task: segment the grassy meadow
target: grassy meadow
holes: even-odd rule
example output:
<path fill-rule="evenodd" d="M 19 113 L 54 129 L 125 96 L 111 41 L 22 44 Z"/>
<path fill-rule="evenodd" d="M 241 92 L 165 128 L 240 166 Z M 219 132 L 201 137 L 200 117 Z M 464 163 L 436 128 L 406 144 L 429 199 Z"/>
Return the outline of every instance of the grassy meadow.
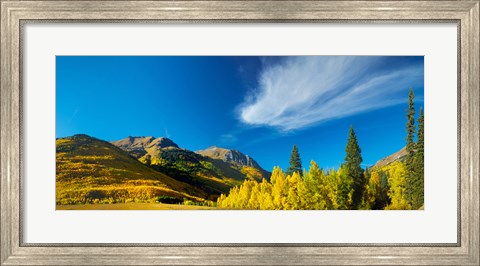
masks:
<path fill-rule="evenodd" d="M 203 206 L 187 205 L 175 204 L 153 203 L 135 203 L 130 203 L 106 204 L 92 204 L 70 205 L 57 205 L 55 210 L 214 210 L 218 208 L 212 207 Z"/>

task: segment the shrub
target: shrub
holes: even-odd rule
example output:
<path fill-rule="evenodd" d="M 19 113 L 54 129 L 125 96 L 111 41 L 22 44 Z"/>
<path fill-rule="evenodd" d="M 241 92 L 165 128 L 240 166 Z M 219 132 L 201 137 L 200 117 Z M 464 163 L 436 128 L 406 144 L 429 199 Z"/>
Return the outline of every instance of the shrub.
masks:
<path fill-rule="evenodd" d="M 183 202 L 183 199 L 179 199 L 174 197 L 168 196 L 160 196 L 158 197 L 157 197 L 156 201 L 161 203 L 172 204 L 178 204 Z"/>

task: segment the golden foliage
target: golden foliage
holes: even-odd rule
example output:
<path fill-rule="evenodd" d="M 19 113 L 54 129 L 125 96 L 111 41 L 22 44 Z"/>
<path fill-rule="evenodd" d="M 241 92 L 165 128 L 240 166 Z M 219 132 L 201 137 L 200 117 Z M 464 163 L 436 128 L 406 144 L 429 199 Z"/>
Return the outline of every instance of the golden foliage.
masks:
<path fill-rule="evenodd" d="M 390 184 L 390 188 L 388 192 L 388 196 L 389 196 L 391 200 L 391 204 L 384 209 L 393 210 L 402 210 L 411 209 L 406 198 L 405 188 L 406 184 L 406 165 L 400 162 L 395 162 L 383 168 L 383 170 L 387 173 L 388 179 L 388 183 Z"/>
<path fill-rule="evenodd" d="M 263 178 L 261 171 L 253 167 L 247 166 L 242 166 L 242 167 L 240 170 L 242 174 L 243 174 L 249 179 L 261 181 Z"/>
<path fill-rule="evenodd" d="M 224 208 L 239 209 L 283 210 L 322 209 L 332 209 L 337 208 L 336 196 L 337 186 L 336 172 L 333 169 L 327 177 L 313 160 L 310 169 L 303 177 L 297 172 L 286 176 L 282 169 L 278 167 L 274 167 L 270 180 L 270 182 L 264 179 L 260 182 L 253 180 L 246 180 L 239 186 L 232 188 L 228 196 L 222 194 L 217 201 L 217 206 Z"/>
<path fill-rule="evenodd" d="M 154 202 L 160 196 L 170 196 L 180 200 L 184 199 L 202 203 L 206 197 L 205 193 L 194 187 L 171 178 L 144 165 L 107 143 L 89 137 L 75 136 L 70 138 L 57 139 L 56 170 L 56 203 L 60 205 L 69 204 L 137 202 Z"/>
<path fill-rule="evenodd" d="M 352 182 L 346 174 L 345 169 L 341 168 L 337 170 L 333 169 L 325 172 L 318 166 L 316 162 L 312 161 L 309 170 L 304 173 L 303 177 L 295 171 L 292 175 L 286 175 L 280 167 L 274 167 L 269 181 L 263 178 L 261 182 L 252 179 L 246 180 L 240 185 L 232 188 L 227 196 L 223 194 L 217 199 L 217 206 L 222 208 L 231 209 L 287 210 L 325 210 L 346 209 L 352 202 L 353 189 Z M 389 205 L 384 209 L 409 209 L 404 193 L 405 177 L 405 165 L 399 161 L 379 169 L 373 169 L 367 178 L 368 182 L 365 186 L 363 209 L 370 209 L 380 204 L 376 201 L 388 201 Z M 388 196 L 391 198 L 385 199 L 381 198 L 381 190 L 389 184 Z M 383 184 L 380 175 L 387 175 L 388 184 Z"/>

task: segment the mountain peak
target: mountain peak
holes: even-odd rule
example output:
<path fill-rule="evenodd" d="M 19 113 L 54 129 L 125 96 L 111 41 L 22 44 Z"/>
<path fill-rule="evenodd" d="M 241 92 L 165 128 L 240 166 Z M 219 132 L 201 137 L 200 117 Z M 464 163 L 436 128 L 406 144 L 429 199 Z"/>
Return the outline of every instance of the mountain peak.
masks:
<path fill-rule="evenodd" d="M 216 146 L 212 146 L 204 150 L 200 150 L 199 152 L 201 151 L 205 151 L 209 150 L 214 151 L 232 151 L 229 149 Z"/>
<path fill-rule="evenodd" d="M 114 145 L 128 152 L 137 158 L 141 157 L 147 153 L 147 149 L 159 149 L 171 147 L 178 148 L 178 145 L 168 138 L 162 137 L 156 138 L 152 136 L 138 136 L 136 137 L 130 136 L 126 138 L 116 141 L 110 142 Z"/>
<path fill-rule="evenodd" d="M 152 139 L 152 141 L 150 143 L 149 147 L 156 146 L 163 148 L 170 147 L 179 148 L 179 146 L 170 139 L 166 137 L 158 137 L 160 138 Z"/>
<path fill-rule="evenodd" d="M 228 148 L 223 148 L 215 146 L 212 146 L 204 150 L 195 151 L 196 153 L 213 159 L 219 159 L 225 162 L 232 163 L 242 166 L 249 166 L 261 169 L 257 162 L 253 160 L 250 156 L 244 154 L 236 150 L 226 149 Z"/>
<path fill-rule="evenodd" d="M 131 143 L 132 142 L 140 140 L 152 140 L 156 138 L 153 136 L 128 136 L 127 140 L 128 139 Z"/>

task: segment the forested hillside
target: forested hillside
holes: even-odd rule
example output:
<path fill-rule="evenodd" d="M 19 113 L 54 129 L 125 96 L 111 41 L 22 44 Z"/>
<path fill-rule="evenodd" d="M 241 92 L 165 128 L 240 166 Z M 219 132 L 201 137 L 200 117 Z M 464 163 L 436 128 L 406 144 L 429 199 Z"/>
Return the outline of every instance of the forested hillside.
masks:
<path fill-rule="evenodd" d="M 222 148 L 215 148 L 215 151 L 221 151 L 223 155 L 231 155 L 226 157 L 214 156 L 214 153 L 208 153 L 213 149 L 209 149 L 202 151 L 194 152 L 180 147 L 170 139 L 163 137 L 157 138 L 151 136 L 147 137 L 130 137 L 117 141 L 111 143 L 122 149 L 142 163 L 160 172 L 205 191 L 209 195 L 208 200 L 215 200 L 222 193 L 228 192 L 231 187 L 241 184 L 246 178 L 253 178 L 259 180 L 263 178 L 268 178 L 269 173 L 261 168 L 252 158 L 237 151 L 233 151 Z M 242 165 L 242 160 L 233 160 L 234 157 L 244 159 Z"/>
<path fill-rule="evenodd" d="M 206 156 L 181 148 L 171 140 L 167 138 L 141 137 L 131 137 L 111 143 L 82 134 L 56 139 L 56 201 L 58 205 L 74 204 L 146 202 L 181 203 L 208 205 L 212 205 L 221 193 L 227 193 L 230 188 L 240 184 L 246 179 L 262 180 L 269 177 L 269 173 L 261 168 L 254 160 L 250 159 L 251 165 L 242 165 L 238 162 L 232 162 Z M 237 151 L 233 151 L 242 158 L 250 158 Z M 227 153 L 231 151 L 225 149 L 221 149 Z"/>
<path fill-rule="evenodd" d="M 131 157 L 120 149 L 109 143 L 86 135 L 76 135 L 71 137 L 56 139 L 56 201 L 58 205 L 69 204 L 104 203 L 120 203 L 138 201 L 146 202 L 157 201 L 159 197 L 175 199 L 187 199 L 193 201 L 203 201 L 208 195 L 200 189 L 175 179 L 148 167 Z"/>

